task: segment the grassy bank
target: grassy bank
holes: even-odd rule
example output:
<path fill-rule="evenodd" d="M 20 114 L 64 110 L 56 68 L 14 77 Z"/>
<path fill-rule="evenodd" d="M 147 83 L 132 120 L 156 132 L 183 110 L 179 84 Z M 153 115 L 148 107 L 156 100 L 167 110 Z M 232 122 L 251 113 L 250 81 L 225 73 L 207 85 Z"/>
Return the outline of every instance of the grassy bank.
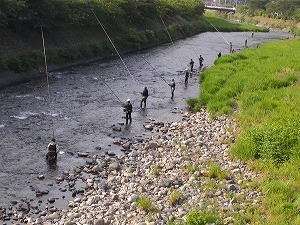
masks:
<path fill-rule="evenodd" d="M 263 16 L 253 16 L 251 17 L 241 13 L 236 13 L 232 15 L 222 14 L 218 14 L 222 17 L 221 18 L 238 21 L 242 23 L 253 24 L 253 25 L 262 26 L 274 29 L 278 29 L 293 33 L 293 34 L 300 35 L 300 25 L 299 21 L 287 20 L 272 18 L 267 17 Z"/>
<path fill-rule="evenodd" d="M 262 224 L 300 224 L 300 150 L 300 100 L 299 96 L 300 90 L 300 39 L 290 39 L 289 41 L 264 44 L 257 49 L 248 49 L 238 54 L 234 53 L 217 59 L 213 67 L 201 74 L 202 81 L 199 99 L 190 101 L 196 109 L 201 105 L 205 105 L 213 115 L 232 114 L 238 119 L 240 127 L 237 140 L 232 147 L 232 155 L 248 162 L 250 166 L 264 174 L 264 178 L 255 184 L 263 193 L 265 197 L 261 211 L 266 214 L 268 218 L 261 218 Z"/>

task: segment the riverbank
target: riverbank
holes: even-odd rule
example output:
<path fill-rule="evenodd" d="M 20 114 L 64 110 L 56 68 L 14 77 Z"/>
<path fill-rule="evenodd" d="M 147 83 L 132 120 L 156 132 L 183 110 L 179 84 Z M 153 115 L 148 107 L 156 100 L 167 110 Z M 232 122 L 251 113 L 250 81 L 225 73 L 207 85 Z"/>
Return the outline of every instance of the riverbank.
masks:
<path fill-rule="evenodd" d="M 158 133 L 141 143 L 135 141 L 128 143 L 118 140 L 129 153 L 125 157 L 92 155 L 88 157 L 86 166 L 78 166 L 56 178 L 57 184 L 65 182 L 69 185 L 64 189 L 73 189 L 74 199 L 68 203 L 69 208 L 61 210 L 51 207 L 51 203 L 55 202 L 55 196 L 48 198 L 49 203 L 46 208 L 42 208 L 38 205 L 28 203 L 30 212 L 28 215 L 18 212 L 9 211 L 1 217 L 9 221 L 21 221 L 28 224 L 125 224 L 159 224 L 163 225 L 169 223 L 176 224 L 181 221 L 188 220 L 191 215 L 190 211 L 197 208 L 199 216 L 203 214 L 203 210 L 211 215 L 212 222 L 223 221 L 224 224 L 239 223 L 253 216 L 254 211 L 261 206 L 262 194 L 252 186 L 258 176 L 239 161 L 232 161 L 228 154 L 229 147 L 235 140 L 234 134 L 238 128 L 233 118 L 226 116 L 221 116 L 216 119 L 212 120 L 206 110 L 202 109 L 197 114 L 186 113 L 182 114 L 182 122 L 166 123 L 154 122 L 150 125 Z M 77 180 L 82 180 L 85 187 L 78 191 L 73 187 Z"/>
<path fill-rule="evenodd" d="M 251 17 L 247 15 L 240 13 L 236 13 L 232 15 L 224 15 L 220 17 L 235 21 L 238 21 L 242 23 L 252 24 L 258 26 L 264 27 L 272 29 L 276 29 L 281 30 L 285 32 L 289 32 L 295 35 L 300 35 L 300 23 L 291 20 L 287 20 L 271 18 L 266 17 L 262 16 L 253 16 Z"/>
<path fill-rule="evenodd" d="M 260 189 L 265 196 L 262 208 L 268 211 L 268 217 L 260 224 L 299 224 L 300 220 L 299 213 L 299 192 L 300 188 L 299 165 L 299 117 L 299 95 L 300 85 L 299 56 L 300 39 L 291 37 L 287 40 L 265 44 L 256 49 L 248 49 L 238 54 L 230 54 L 219 59 L 215 62 L 215 66 L 201 74 L 202 81 L 198 105 L 205 105 L 210 112 L 215 115 L 220 115 L 224 113 L 233 115 L 239 121 L 241 132 L 231 150 L 233 156 L 248 162 L 256 170 L 263 174 L 264 179 L 260 181 Z"/>

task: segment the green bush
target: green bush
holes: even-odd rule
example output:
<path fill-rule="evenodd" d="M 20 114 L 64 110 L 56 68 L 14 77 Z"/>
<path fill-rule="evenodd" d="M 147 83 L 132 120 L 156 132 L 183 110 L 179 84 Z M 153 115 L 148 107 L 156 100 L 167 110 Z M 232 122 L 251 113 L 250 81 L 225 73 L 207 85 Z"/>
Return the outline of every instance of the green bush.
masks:
<path fill-rule="evenodd" d="M 191 108 L 193 112 L 196 112 L 200 110 L 200 107 L 198 99 L 194 98 L 190 98 L 192 99 L 189 99 L 186 101 L 190 108 L 190 110 Z"/>
<path fill-rule="evenodd" d="M 140 196 L 137 200 L 136 203 L 136 207 L 148 213 L 150 212 L 154 212 L 156 209 L 156 207 L 155 207 L 153 202 L 152 199 L 148 198 L 144 196 Z"/>
<path fill-rule="evenodd" d="M 295 151 L 297 146 L 299 146 L 300 131 L 299 127 L 300 119 L 292 120 L 279 119 L 274 123 L 268 124 L 259 128 L 254 129 L 249 131 L 250 137 L 250 141 L 252 141 L 256 158 L 260 157 L 271 160 L 276 164 L 274 165 L 279 165 L 287 161 L 294 155 L 299 153 Z"/>
<path fill-rule="evenodd" d="M 16 57 L 17 58 L 10 58 L 7 62 L 7 67 L 8 69 L 17 73 L 21 73 L 23 71 L 22 68 L 20 59 Z"/>
<path fill-rule="evenodd" d="M 215 162 L 211 162 L 209 165 L 209 171 L 208 175 L 210 178 L 214 178 L 225 179 L 226 177 L 226 173 L 222 171 L 221 167 L 217 164 Z"/>

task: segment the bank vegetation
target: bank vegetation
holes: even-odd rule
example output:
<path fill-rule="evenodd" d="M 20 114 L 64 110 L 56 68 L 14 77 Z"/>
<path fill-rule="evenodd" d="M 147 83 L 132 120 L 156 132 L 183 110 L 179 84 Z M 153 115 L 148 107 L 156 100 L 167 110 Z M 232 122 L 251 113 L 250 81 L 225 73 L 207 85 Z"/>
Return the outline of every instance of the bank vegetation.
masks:
<path fill-rule="evenodd" d="M 204 7 L 202 1 L 184 0 L 157 0 L 153 1 L 123 0 L 110 1 L 106 0 L 83 1 L 79 0 L 69 1 L 55 1 L 43 0 L 39 1 L 11 0 L 2 0 L 0 4 L 0 30 L 1 34 L 0 59 L 0 72 L 11 71 L 18 73 L 24 73 L 43 70 L 44 59 L 41 32 L 43 30 L 45 41 L 47 59 L 51 69 L 79 62 L 85 63 L 90 60 L 98 59 L 117 55 L 104 30 L 105 29 L 120 53 L 138 50 L 171 41 L 169 35 L 174 40 L 187 37 L 206 31 L 216 31 L 212 24 L 220 31 L 264 31 L 251 25 L 247 27 L 239 24 L 233 25 L 211 17 L 203 17 Z"/>
<path fill-rule="evenodd" d="M 300 224 L 300 148 L 300 100 L 299 96 L 300 90 L 300 41 L 297 37 L 290 40 L 264 44 L 257 49 L 247 49 L 242 52 L 224 56 L 216 60 L 214 66 L 201 74 L 200 98 L 188 101 L 193 105 L 195 112 L 201 106 L 205 106 L 213 115 L 230 114 L 237 118 L 240 127 L 236 142 L 232 146 L 232 156 L 246 161 L 251 168 L 263 174 L 263 178 L 255 182 L 255 186 L 264 193 L 263 207 L 258 210 L 267 216 L 261 219 L 261 224 L 293 225 Z M 250 219 L 247 224 L 252 224 Z"/>

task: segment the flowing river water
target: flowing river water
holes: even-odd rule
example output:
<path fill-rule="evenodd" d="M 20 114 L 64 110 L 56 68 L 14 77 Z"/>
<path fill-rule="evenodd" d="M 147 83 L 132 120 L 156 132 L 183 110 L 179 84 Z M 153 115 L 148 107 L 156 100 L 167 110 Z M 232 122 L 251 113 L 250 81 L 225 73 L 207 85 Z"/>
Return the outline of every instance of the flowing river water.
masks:
<path fill-rule="evenodd" d="M 86 158 L 78 157 L 77 152 L 83 152 L 93 154 L 104 154 L 108 152 L 123 154 L 119 145 L 112 144 L 117 140 L 144 139 L 154 131 L 148 131 L 142 126 L 152 120 L 165 122 L 181 120 L 181 113 L 187 109 L 186 99 L 199 96 L 199 78 L 195 75 L 190 77 L 187 87 L 184 83 L 184 75 L 178 72 L 185 69 L 192 58 L 195 62 L 194 69 L 199 67 L 198 58 L 200 54 L 204 57 L 204 67 L 211 67 L 216 59 L 218 53 L 229 54 L 229 42 L 233 43 L 233 48 L 238 51 L 244 49 L 246 38 L 248 47 L 255 47 L 262 43 L 289 37 L 292 35 L 278 31 L 271 31 L 267 33 L 255 33 L 252 38 L 250 32 L 236 33 L 204 33 L 178 41 L 122 56 L 130 72 L 130 75 L 119 58 L 97 61 L 90 63 L 75 66 L 49 73 L 50 92 L 52 101 L 49 108 L 46 80 L 44 76 L 32 81 L 0 90 L 0 206 L 9 206 L 12 202 L 16 203 L 28 199 L 34 200 L 43 197 L 36 197 L 33 189 L 45 189 L 49 191 L 48 197 L 58 195 L 58 191 L 53 187 L 54 179 L 74 165 L 85 164 Z M 60 150 L 56 166 L 49 167 L 45 159 L 45 149 L 52 136 L 52 127 Z M 128 126 L 121 125 L 125 122 L 120 100 L 125 102 L 126 98 L 130 98 L 133 104 L 132 124 Z M 149 88 L 149 95 L 146 109 L 140 109 L 141 93 L 145 85 Z M 171 95 L 169 84 L 175 78 L 176 86 L 174 98 L 170 99 Z M 37 175 L 45 175 L 45 180 L 38 180 Z M 60 201 L 60 207 L 67 205 Z M 114 131 L 117 126 L 122 131 Z"/>

